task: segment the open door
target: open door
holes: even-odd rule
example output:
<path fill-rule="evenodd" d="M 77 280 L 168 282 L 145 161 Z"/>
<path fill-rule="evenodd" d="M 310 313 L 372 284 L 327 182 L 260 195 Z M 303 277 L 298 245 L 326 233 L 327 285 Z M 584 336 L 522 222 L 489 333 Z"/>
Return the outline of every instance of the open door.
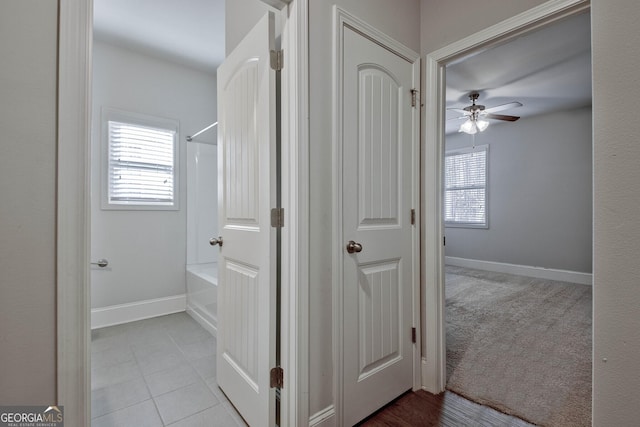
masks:
<path fill-rule="evenodd" d="M 212 244 L 220 244 L 218 294 L 217 382 L 219 386 L 250 426 L 275 426 L 275 389 L 270 388 L 270 370 L 276 365 L 276 294 L 277 238 L 276 229 L 271 227 L 271 209 L 277 207 L 276 128 L 276 72 L 270 67 L 270 53 L 274 47 L 274 14 L 269 12 L 249 33 L 218 69 L 218 127 L 219 218 L 221 234 L 220 239 L 212 239 Z"/>

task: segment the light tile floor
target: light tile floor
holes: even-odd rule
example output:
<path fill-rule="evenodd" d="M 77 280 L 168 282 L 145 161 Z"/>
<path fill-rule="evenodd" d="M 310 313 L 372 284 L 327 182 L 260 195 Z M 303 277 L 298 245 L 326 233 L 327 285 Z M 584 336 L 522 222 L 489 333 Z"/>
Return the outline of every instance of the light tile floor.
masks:
<path fill-rule="evenodd" d="M 91 357 L 92 371 L 91 385 L 92 427 L 164 427 L 237 427 L 246 425 L 216 384 L 216 342 L 214 337 L 184 312 L 100 329 L 92 331 Z"/>

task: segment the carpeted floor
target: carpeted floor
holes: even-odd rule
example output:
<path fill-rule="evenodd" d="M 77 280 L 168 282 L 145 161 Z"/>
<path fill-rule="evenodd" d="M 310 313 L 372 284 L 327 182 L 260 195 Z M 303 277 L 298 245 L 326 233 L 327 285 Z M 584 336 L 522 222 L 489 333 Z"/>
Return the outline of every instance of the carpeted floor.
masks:
<path fill-rule="evenodd" d="M 447 266 L 446 279 L 447 389 L 480 403 L 519 417 L 537 425 L 570 427 L 591 425 L 592 307 L 592 290 L 590 286 Z"/>

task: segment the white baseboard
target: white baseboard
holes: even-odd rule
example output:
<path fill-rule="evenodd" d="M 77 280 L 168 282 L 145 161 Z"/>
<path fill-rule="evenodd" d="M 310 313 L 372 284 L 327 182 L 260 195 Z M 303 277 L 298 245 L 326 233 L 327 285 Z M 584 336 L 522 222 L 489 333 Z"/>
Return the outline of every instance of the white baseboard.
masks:
<path fill-rule="evenodd" d="M 336 425 L 335 409 L 333 405 L 331 405 L 316 413 L 310 417 L 309 422 L 309 427 L 335 427 Z"/>
<path fill-rule="evenodd" d="M 204 328 L 215 337 L 217 338 L 217 325 L 213 324 L 204 317 L 195 309 L 188 305 L 187 304 L 186 311 L 187 313 Z"/>
<path fill-rule="evenodd" d="M 180 312 L 186 311 L 186 294 L 183 294 L 175 296 L 139 301 L 123 304 L 91 309 L 91 329 L 95 329 L 103 327 L 116 325 L 149 318 Z"/>
<path fill-rule="evenodd" d="M 445 257 L 445 264 L 449 265 L 483 270 L 504 273 L 533 277 L 543 279 L 561 281 L 587 285 L 592 285 L 592 274 L 571 271 L 529 266 L 469 259 L 454 257 Z"/>

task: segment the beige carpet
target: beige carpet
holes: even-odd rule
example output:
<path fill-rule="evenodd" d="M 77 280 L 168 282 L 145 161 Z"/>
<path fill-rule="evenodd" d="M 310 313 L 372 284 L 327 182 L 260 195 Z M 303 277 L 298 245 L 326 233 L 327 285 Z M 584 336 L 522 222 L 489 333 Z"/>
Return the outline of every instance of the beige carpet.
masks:
<path fill-rule="evenodd" d="M 446 274 L 447 389 L 473 400 L 541 426 L 591 426 L 592 306 L 592 288 L 588 286 L 447 266 Z"/>

